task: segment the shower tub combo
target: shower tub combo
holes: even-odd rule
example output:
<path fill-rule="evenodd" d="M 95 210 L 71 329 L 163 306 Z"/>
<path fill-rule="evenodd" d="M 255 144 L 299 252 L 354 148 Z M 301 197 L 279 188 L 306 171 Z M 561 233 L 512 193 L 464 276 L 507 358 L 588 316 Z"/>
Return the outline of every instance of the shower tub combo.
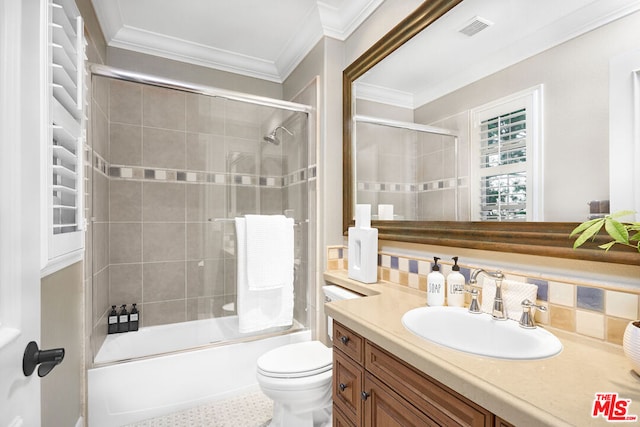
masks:
<path fill-rule="evenodd" d="M 94 178 L 104 183 L 115 182 L 119 189 L 142 184 L 143 191 L 149 190 L 152 197 L 166 182 L 170 191 L 186 191 L 186 197 L 202 197 L 203 212 L 176 218 L 166 217 L 167 224 L 145 223 L 146 218 L 126 219 L 129 223 L 94 222 L 91 230 L 124 230 L 115 238 L 129 237 L 137 230 L 155 229 L 160 233 L 167 229 L 209 230 L 209 236 L 218 236 L 219 242 L 210 242 L 203 236 L 200 251 L 194 255 L 195 244 L 188 244 L 181 254 L 163 260 L 164 253 L 149 245 L 140 252 L 131 251 L 135 259 L 123 258 L 126 250 L 111 249 L 112 257 L 106 261 L 94 258 L 94 322 L 91 338 L 94 354 L 93 366 L 88 371 L 88 424 L 92 427 L 120 426 L 178 411 L 201 404 L 238 395 L 258 389 L 256 375 L 257 359 L 266 352 L 281 346 L 311 340 L 311 332 L 308 327 L 308 288 L 314 269 L 308 253 L 310 231 L 308 190 L 306 185 L 310 176 L 307 151 L 310 135 L 307 126 L 311 107 L 304 105 L 152 77 L 96 65 L 91 69 L 94 76 L 128 82 L 127 91 L 131 93 L 131 82 L 145 86 L 144 94 L 156 95 L 160 87 L 188 94 L 190 102 L 200 97 L 193 105 L 219 105 L 225 100 L 228 111 L 220 116 L 227 120 L 228 112 L 234 113 L 235 121 L 223 126 L 207 125 L 186 136 L 188 141 L 206 130 L 208 141 L 224 141 L 226 168 L 218 162 L 208 165 L 219 169 L 176 170 L 170 164 L 153 171 L 153 165 L 120 163 L 113 151 L 110 162 L 98 157 L 99 172 L 94 166 Z M 266 330 L 251 334 L 240 334 L 238 317 L 232 303 L 236 300 L 236 283 L 225 281 L 234 274 L 188 275 L 175 279 L 177 273 L 159 269 L 171 265 L 186 266 L 201 272 L 212 271 L 219 265 L 234 265 L 233 234 L 221 225 L 245 214 L 281 214 L 286 211 L 295 213 L 296 224 L 296 269 L 294 318 L 292 327 Z M 144 297 L 137 306 L 141 308 L 141 328 L 135 332 L 107 335 L 105 317 L 113 301 L 134 302 L 127 297 L 135 292 Z M 162 301 L 153 292 L 167 275 L 179 286 L 173 297 Z M 243 130 L 238 121 L 240 104 L 249 106 L 257 121 Z M 108 107 L 101 107 L 99 98 L 105 91 L 97 90 L 94 95 L 92 120 Z M 174 314 L 178 308 L 183 311 L 168 321 L 159 321 L 159 315 Z M 137 128 L 154 135 L 159 132 L 151 125 L 147 128 L 144 122 Z M 95 234 L 92 243 L 108 248 L 113 242 L 103 244 Z M 188 205 L 162 214 L 189 211 Z M 111 217 L 120 218 L 129 211 L 118 213 L 111 208 Z M 154 205 L 142 205 L 141 211 L 154 212 Z M 116 129 L 132 129 L 131 125 L 115 123 Z M 214 146 L 207 146 L 206 154 L 213 159 Z M 138 271 L 137 275 L 123 276 L 122 271 Z M 159 303 L 172 308 L 158 313 Z M 177 238 L 194 239 L 193 234 L 186 233 Z M 94 192 L 109 186 L 102 184 L 94 186 Z M 157 247 L 167 241 L 159 234 Z M 109 127 L 97 124 L 93 132 Z M 105 284 L 110 285 L 106 291 L 97 288 Z M 157 102 L 148 109 L 151 115 Z M 247 168 L 247 158 L 254 162 Z M 274 172 L 274 162 L 281 165 Z M 109 271 L 115 266 L 118 275 Z M 203 188 L 201 193 L 189 190 Z M 194 276 L 201 282 L 190 282 Z M 98 200 L 101 194 L 92 194 Z"/>
<path fill-rule="evenodd" d="M 277 332 L 246 337 L 238 336 L 238 320 L 235 315 L 216 319 L 209 319 L 143 328 L 134 333 L 120 334 L 108 337 L 95 359 L 96 365 L 104 365 L 88 370 L 88 403 L 89 423 L 90 427 L 107 427 L 120 426 L 196 406 L 203 403 L 238 395 L 256 388 L 256 364 L 258 357 L 270 350 L 281 346 L 311 340 L 310 329 L 292 328 L 287 333 Z"/>

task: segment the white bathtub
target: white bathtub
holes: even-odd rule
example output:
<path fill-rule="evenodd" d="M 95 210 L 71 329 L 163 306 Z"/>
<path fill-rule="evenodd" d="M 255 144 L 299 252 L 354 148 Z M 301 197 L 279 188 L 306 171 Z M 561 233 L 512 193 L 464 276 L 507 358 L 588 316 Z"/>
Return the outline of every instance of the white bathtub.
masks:
<path fill-rule="evenodd" d="M 208 344 L 228 340 L 224 333 L 237 334 L 237 317 L 220 318 L 145 328 L 138 331 L 109 336 L 96 357 L 96 363 L 108 363 L 115 360 L 144 358 L 88 369 L 88 427 L 110 427 L 119 426 L 181 410 L 206 402 L 240 394 L 256 387 L 256 362 L 258 357 L 267 351 L 283 345 L 311 340 L 311 332 L 307 330 L 230 344 L 205 346 Z M 167 352 L 175 352 L 150 358 L 147 355 Z"/>

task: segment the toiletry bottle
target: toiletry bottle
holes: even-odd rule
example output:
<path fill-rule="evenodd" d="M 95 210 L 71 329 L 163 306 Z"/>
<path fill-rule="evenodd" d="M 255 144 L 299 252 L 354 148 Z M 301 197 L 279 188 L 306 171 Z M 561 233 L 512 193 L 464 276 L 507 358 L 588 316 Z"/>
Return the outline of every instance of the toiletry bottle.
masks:
<path fill-rule="evenodd" d="M 131 311 L 129 317 L 129 331 L 137 331 L 139 326 L 139 312 L 136 306 L 138 304 L 134 303 L 133 302 Z"/>
<path fill-rule="evenodd" d="M 112 305 L 112 308 L 108 316 L 108 334 L 113 334 L 118 332 L 118 316 L 116 310 L 116 305 Z"/>
<path fill-rule="evenodd" d="M 378 230 L 375 228 L 371 228 L 371 205 L 356 205 L 355 227 L 349 227 L 348 232 L 348 277 L 355 280 L 365 283 L 373 283 L 377 282 L 378 239 Z"/>
<path fill-rule="evenodd" d="M 445 279 L 440 270 L 438 263 L 439 257 L 434 257 L 434 264 L 431 271 L 427 277 L 427 305 L 432 306 L 440 306 L 444 305 L 445 299 Z"/>
<path fill-rule="evenodd" d="M 457 263 L 459 258 L 456 256 L 451 258 L 454 260 L 454 264 L 452 268 L 452 272 L 447 276 L 447 305 L 454 307 L 464 307 L 465 291 L 464 293 L 465 280 L 464 276 L 459 272 L 460 268 Z"/>
<path fill-rule="evenodd" d="M 121 305 L 121 310 L 118 316 L 118 332 L 120 333 L 129 331 L 129 314 L 126 309 L 126 304 Z"/>

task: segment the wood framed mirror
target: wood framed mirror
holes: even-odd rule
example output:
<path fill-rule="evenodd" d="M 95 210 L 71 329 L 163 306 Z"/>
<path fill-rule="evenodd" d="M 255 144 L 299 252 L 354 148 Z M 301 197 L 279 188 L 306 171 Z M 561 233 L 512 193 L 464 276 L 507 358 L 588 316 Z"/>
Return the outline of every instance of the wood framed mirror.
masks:
<path fill-rule="evenodd" d="M 496 222 L 474 221 L 411 221 L 403 220 L 385 221 L 373 220 L 371 225 L 379 230 L 379 239 L 384 240 L 457 247 L 554 257 L 636 265 L 640 265 L 640 253 L 630 248 L 617 246 L 606 252 L 596 247 L 611 240 L 604 232 L 592 241 L 575 250 L 571 247 L 574 241 L 569 235 L 579 222 Z M 354 222 L 355 197 L 356 193 L 355 183 L 353 134 L 354 130 L 354 110 L 355 102 L 353 88 L 355 81 L 373 67 L 459 4 L 463 0 L 427 0 L 344 70 L 343 75 L 343 228 L 345 235 Z"/>

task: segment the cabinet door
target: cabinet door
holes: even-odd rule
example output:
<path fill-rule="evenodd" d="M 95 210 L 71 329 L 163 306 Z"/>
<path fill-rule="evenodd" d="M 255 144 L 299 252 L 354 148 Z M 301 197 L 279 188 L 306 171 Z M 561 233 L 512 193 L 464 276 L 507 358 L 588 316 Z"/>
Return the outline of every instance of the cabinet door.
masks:
<path fill-rule="evenodd" d="M 360 425 L 355 423 L 345 415 L 341 411 L 338 406 L 334 404 L 333 408 L 332 417 L 332 427 L 357 427 Z"/>
<path fill-rule="evenodd" d="M 412 427 L 435 426 L 439 425 L 383 384 L 370 374 L 366 372 L 365 377 L 364 389 L 368 395 L 364 404 L 365 426 L 370 427 L 377 427 L 381 426 L 390 427 Z"/>
<path fill-rule="evenodd" d="M 362 396 L 361 398 L 363 371 L 362 367 L 356 364 L 349 358 L 340 352 L 334 349 L 333 353 L 334 357 L 333 372 L 333 401 L 354 424 L 359 425 L 362 418 Z"/>
<path fill-rule="evenodd" d="M 480 427 L 490 427 L 494 425 L 494 417 L 490 412 L 453 391 L 407 364 L 399 360 L 389 353 L 367 341 L 365 348 L 365 368 L 400 395 L 411 404 L 420 409 L 442 425 L 452 425 Z"/>

